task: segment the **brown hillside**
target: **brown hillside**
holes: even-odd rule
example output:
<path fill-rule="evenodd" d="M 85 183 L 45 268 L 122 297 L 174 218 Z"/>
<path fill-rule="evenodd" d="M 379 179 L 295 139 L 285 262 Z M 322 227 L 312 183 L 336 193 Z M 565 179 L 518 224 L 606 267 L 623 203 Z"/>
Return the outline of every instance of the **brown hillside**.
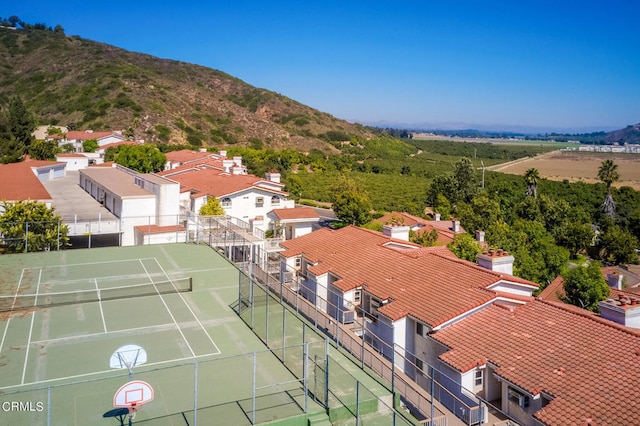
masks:
<path fill-rule="evenodd" d="M 234 144 L 270 147 L 278 149 L 287 147 L 307 151 L 313 148 L 328 150 L 336 149 L 328 142 L 346 139 L 353 135 L 368 136 L 365 129 L 311 108 L 276 93 L 251 86 L 223 72 L 200 66 L 128 51 L 109 45 L 45 30 L 11 30 L 0 28 L 0 107 L 4 108 L 11 96 L 18 93 L 42 124 L 68 125 L 72 128 L 97 130 L 122 129 L 148 141 L 209 146 Z"/>

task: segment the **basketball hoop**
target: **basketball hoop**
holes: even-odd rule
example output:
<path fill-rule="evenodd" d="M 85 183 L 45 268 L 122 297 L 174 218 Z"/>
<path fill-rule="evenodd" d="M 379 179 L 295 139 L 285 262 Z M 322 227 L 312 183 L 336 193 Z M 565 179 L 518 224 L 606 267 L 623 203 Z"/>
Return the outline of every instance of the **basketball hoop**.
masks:
<path fill-rule="evenodd" d="M 128 410 L 129 418 L 129 424 L 134 419 L 137 412 L 141 409 L 144 404 L 153 400 L 154 398 L 154 392 L 152 388 L 148 383 L 141 381 L 130 381 L 119 388 L 114 396 L 113 403 L 114 407 L 119 408 L 124 408 Z"/>
<path fill-rule="evenodd" d="M 113 368 L 122 369 L 126 368 L 129 372 L 129 379 L 133 381 L 133 367 L 147 363 L 147 352 L 140 346 L 132 344 L 128 345 L 125 345 L 117 349 L 110 357 L 110 367 Z"/>

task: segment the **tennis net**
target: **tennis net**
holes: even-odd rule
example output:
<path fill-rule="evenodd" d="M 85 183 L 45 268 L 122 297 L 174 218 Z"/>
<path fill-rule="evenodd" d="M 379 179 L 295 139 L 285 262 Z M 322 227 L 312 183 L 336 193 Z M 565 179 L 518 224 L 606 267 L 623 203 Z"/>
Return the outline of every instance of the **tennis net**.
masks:
<path fill-rule="evenodd" d="M 34 308 L 62 305 L 77 304 L 109 300 L 122 299 L 192 291 L 192 278 L 188 277 L 167 281 L 157 282 L 105 288 L 97 288 L 89 290 L 85 290 L 31 294 L 19 294 L 11 296 L 0 296 L 0 312 L 4 312 Z"/>

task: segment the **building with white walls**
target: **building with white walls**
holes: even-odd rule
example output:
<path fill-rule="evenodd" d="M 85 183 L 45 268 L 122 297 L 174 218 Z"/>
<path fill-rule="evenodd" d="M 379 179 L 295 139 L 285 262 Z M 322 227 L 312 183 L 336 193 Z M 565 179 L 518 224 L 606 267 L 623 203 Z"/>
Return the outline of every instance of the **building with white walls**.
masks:
<path fill-rule="evenodd" d="M 79 171 L 80 186 L 112 213 L 121 220 L 121 245 L 134 245 L 136 240 L 134 228 L 138 226 L 145 226 L 156 225 L 162 227 L 179 225 L 180 203 L 179 205 L 180 185 L 170 180 L 154 174 L 141 174 L 114 163 L 113 167 L 91 167 Z"/>

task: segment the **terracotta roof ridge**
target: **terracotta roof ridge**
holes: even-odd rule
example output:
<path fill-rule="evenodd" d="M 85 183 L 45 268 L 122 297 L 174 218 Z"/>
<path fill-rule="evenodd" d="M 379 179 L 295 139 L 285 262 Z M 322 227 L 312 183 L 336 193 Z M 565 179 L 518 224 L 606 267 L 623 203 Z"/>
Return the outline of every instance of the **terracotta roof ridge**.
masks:
<path fill-rule="evenodd" d="M 608 326 L 636 337 L 640 337 L 640 330 L 635 330 L 596 315 L 589 310 L 575 309 L 563 306 L 566 303 L 545 300 L 538 297 L 535 301 L 540 302 L 552 307 L 596 322 L 603 325 Z M 574 305 L 567 305 L 572 307 Z"/>

